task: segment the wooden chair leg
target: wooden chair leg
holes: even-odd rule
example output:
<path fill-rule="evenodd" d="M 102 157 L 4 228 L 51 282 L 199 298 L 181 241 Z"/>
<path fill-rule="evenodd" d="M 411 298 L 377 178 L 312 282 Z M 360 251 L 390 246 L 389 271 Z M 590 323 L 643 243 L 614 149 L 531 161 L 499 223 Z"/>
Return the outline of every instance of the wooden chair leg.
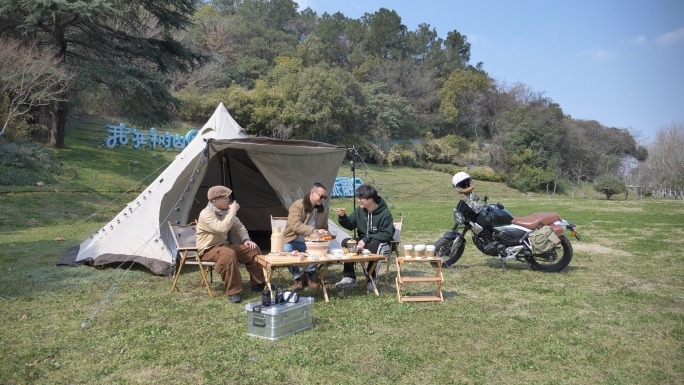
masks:
<path fill-rule="evenodd" d="M 187 253 L 187 252 L 188 251 L 184 252 L 180 262 L 179 265 L 178 270 L 175 277 L 173 282 L 171 291 L 172 293 L 176 290 L 177 286 L 177 282 L 181 273 L 182 268 L 184 264 Z M 177 290 L 180 292 L 180 289 Z"/>
<path fill-rule="evenodd" d="M 395 260 L 398 255 L 396 250 L 397 250 L 395 245 L 391 243 L 390 246 L 389 252 L 387 256 L 386 262 L 387 262 L 386 272 L 384 281 L 385 285 L 387 285 L 389 273 L 391 258 L 393 250 L 395 253 Z"/>
<path fill-rule="evenodd" d="M 197 255 L 196 258 L 199 267 L 202 275 L 202 279 L 203 283 L 206 287 L 211 298 L 212 297 L 213 297 L 212 293 L 210 289 L 210 286 L 206 278 L 207 273 L 204 269 L 199 255 Z"/>

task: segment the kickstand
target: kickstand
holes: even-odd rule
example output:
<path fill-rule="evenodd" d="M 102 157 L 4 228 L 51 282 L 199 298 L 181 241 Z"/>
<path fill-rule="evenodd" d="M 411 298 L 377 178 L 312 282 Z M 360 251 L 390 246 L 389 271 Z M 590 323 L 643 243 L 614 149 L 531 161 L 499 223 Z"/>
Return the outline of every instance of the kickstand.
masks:
<path fill-rule="evenodd" d="M 506 270 L 506 262 L 504 261 L 502 265 L 502 272 L 505 272 Z"/>

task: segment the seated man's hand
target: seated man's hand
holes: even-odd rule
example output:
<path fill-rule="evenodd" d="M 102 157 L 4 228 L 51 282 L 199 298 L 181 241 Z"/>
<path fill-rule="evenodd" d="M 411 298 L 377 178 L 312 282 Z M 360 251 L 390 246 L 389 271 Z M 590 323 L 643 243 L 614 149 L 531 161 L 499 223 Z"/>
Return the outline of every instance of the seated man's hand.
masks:
<path fill-rule="evenodd" d="M 252 250 L 256 248 L 257 246 L 258 245 L 254 242 L 250 240 L 248 240 L 243 244 L 246 246 L 250 249 Z"/>
<path fill-rule="evenodd" d="M 235 213 L 240 209 L 240 205 L 236 202 L 238 201 L 234 201 L 229 205 L 229 209 L 233 212 Z"/>

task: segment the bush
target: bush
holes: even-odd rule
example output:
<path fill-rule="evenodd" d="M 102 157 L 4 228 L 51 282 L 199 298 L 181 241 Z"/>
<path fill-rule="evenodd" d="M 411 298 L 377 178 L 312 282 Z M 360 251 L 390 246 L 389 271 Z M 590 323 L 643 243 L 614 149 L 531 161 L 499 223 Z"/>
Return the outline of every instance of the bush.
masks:
<path fill-rule="evenodd" d="M 66 172 L 70 172 L 68 167 L 66 167 L 53 157 L 49 150 L 38 144 L 23 142 L 0 142 L 0 185 L 8 186 L 35 185 L 37 182 L 41 181 L 47 184 L 56 182 L 56 175 L 64 174 Z"/>
<path fill-rule="evenodd" d="M 626 190 L 626 186 L 624 182 L 617 178 L 612 176 L 601 176 L 594 184 L 594 190 L 601 193 L 605 194 L 608 200 L 613 195 L 622 193 Z"/>
<path fill-rule="evenodd" d="M 227 89 L 223 88 L 215 89 L 205 93 L 199 93 L 197 89 L 193 86 L 188 86 L 182 90 L 173 94 L 177 98 L 183 103 L 177 113 L 177 117 L 182 120 L 193 122 L 202 122 L 206 121 L 207 117 L 211 116 L 221 101 L 226 97 Z"/>
<path fill-rule="evenodd" d="M 427 162 L 447 164 L 456 164 L 459 155 L 468 151 L 468 142 L 462 137 L 451 135 L 447 135 L 441 138 L 436 139 L 429 133 L 422 145 L 417 147 L 417 155 L 419 160 Z"/>
<path fill-rule="evenodd" d="M 417 159 L 416 150 L 412 143 L 408 141 L 400 143 L 393 144 L 390 148 L 387 154 L 386 161 L 389 166 L 393 165 L 408 166 L 415 167 L 417 164 Z"/>
<path fill-rule="evenodd" d="M 465 172 L 469 174 L 473 179 L 477 180 L 495 182 L 501 182 L 505 180 L 504 176 L 492 171 L 469 170 L 461 168 L 454 168 L 451 170 L 454 174 L 460 172 Z"/>

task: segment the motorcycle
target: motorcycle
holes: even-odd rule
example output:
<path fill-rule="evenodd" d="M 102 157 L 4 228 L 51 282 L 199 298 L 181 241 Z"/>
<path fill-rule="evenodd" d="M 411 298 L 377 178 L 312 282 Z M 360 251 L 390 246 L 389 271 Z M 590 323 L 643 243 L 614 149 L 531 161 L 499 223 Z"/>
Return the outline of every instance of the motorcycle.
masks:
<path fill-rule="evenodd" d="M 570 241 L 563 233 L 564 226 L 579 242 L 580 236 L 575 229 L 576 225 L 561 218 L 558 214 L 549 212 L 539 212 L 523 217 L 515 217 L 499 203 L 493 205 L 487 203 L 488 198 L 485 194 L 483 204 L 479 204 L 479 198 L 467 190 L 472 190 L 472 181 L 470 188 L 465 190 L 465 200 L 461 199 L 454 211 L 455 226 L 435 243 L 435 256 L 442 258 L 444 267 L 449 267 L 458 261 L 463 254 L 466 243 L 466 235 L 469 230 L 472 234 L 472 240 L 479 251 L 486 255 L 497 256 L 503 263 L 514 260 L 526 263 L 534 270 L 546 272 L 559 272 L 568 266 L 573 256 L 573 250 Z"/>

